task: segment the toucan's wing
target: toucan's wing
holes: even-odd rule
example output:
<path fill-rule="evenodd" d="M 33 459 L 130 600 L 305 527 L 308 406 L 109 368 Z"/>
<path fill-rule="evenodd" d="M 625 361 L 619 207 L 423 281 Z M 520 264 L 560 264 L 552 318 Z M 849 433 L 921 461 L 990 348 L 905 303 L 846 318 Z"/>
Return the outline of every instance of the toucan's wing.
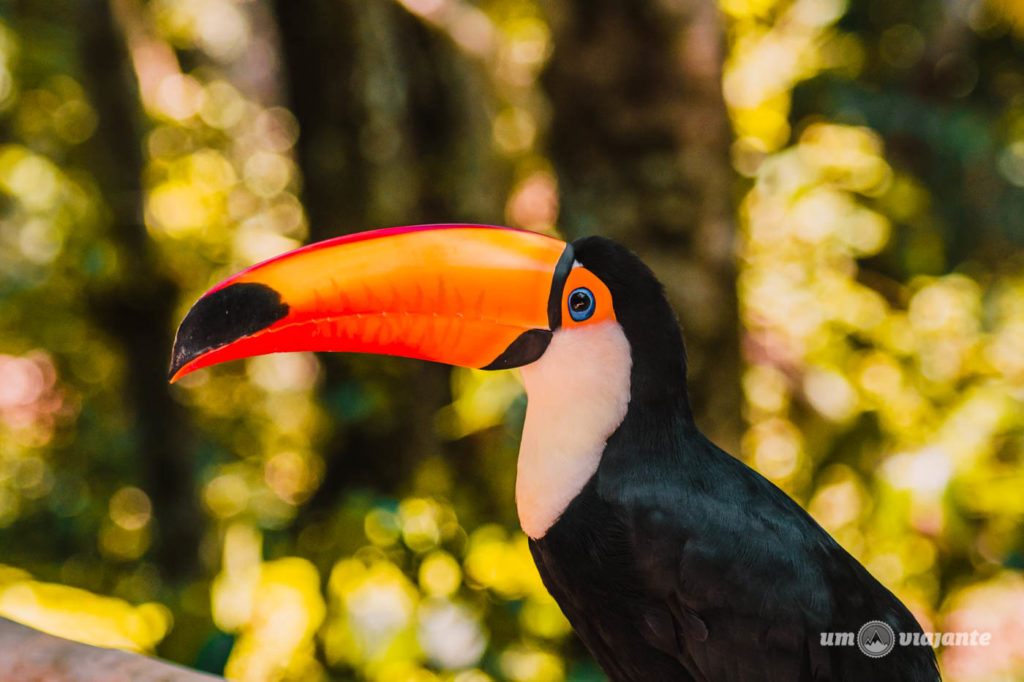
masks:
<path fill-rule="evenodd" d="M 863 655 L 856 646 L 821 646 L 822 632 L 856 632 L 869 620 L 885 620 L 897 633 L 921 631 L 919 626 L 905 607 L 781 490 L 734 458 L 717 450 L 708 480 L 715 485 L 666 485 L 643 511 L 633 516 L 633 554 L 646 598 L 641 607 L 641 628 L 646 639 L 656 648 L 675 657 L 695 678 L 723 682 L 747 680 L 939 680 L 932 649 L 898 646 L 886 657 L 876 659 Z M 686 498 L 671 500 L 675 490 Z"/>
<path fill-rule="evenodd" d="M 742 505 L 740 486 L 730 492 L 736 481 L 723 481 L 706 495 L 689 490 L 687 503 L 674 508 L 647 507 L 643 516 L 635 518 L 634 550 L 640 579 L 648 598 L 641 608 L 646 639 L 659 650 L 674 655 L 696 678 L 722 682 L 758 679 L 773 680 L 812 680 L 815 664 L 807 645 L 813 629 L 821 630 L 835 607 L 830 590 L 817 561 L 811 559 L 805 539 L 788 524 L 780 523 L 778 511 L 753 495 L 756 506 Z M 703 498 L 696 504 L 695 494 Z"/>

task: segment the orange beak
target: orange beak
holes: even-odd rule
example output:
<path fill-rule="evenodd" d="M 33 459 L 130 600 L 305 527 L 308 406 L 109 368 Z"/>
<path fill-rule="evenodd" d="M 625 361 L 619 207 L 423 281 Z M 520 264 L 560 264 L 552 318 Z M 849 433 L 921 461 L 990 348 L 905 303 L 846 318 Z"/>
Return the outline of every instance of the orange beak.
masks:
<path fill-rule="evenodd" d="M 559 305 L 563 285 L 573 263 L 572 248 L 562 241 L 532 232 L 477 225 L 431 225 L 388 229 L 345 236 L 304 247 L 247 269 L 210 290 L 191 308 L 178 329 L 172 353 L 171 382 L 201 367 L 244 357 L 288 351 L 341 351 L 383 354 L 417 358 L 472 368 L 500 369 L 525 365 L 539 358 L 560 322 Z"/>

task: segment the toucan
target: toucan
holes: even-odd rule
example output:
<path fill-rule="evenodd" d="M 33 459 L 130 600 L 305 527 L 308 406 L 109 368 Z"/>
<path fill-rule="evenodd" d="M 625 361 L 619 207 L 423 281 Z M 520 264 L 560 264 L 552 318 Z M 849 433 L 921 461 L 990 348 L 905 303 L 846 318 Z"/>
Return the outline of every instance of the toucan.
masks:
<path fill-rule="evenodd" d="M 343 351 L 397 355 L 486 370 L 520 368 L 528 399 L 514 491 L 518 515 L 543 582 L 598 663 L 613 682 L 692 681 L 696 682 L 841 680 L 855 682 L 940 679 L 932 649 L 899 642 L 922 630 L 908 609 L 785 493 L 751 468 L 711 443 L 696 426 L 687 395 L 685 351 L 678 322 L 655 275 L 628 249 L 608 239 L 591 235 L 568 243 L 539 233 L 491 226 L 451 224 L 392 228 L 349 235 L 306 246 L 250 268 L 205 292 L 183 318 L 173 344 L 170 380 L 215 363 L 261 354 L 291 351 Z"/>

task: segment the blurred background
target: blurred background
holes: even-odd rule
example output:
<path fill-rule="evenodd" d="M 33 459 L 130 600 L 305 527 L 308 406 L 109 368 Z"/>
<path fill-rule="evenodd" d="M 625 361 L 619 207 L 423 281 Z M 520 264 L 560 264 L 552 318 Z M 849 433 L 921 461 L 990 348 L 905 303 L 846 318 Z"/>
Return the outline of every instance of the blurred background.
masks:
<path fill-rule="evenodd" d="M 703 430 L 795 497 L 917 615 L 925 630 L 988 630 L 992 646 L 939 651 L 946 679 L 963 682 L 1024 680 L 1024 130 L 1024 4 L 1011 0 L 6 0 L 0 1 L 0 614 L 62 636 L 150 653 L 239 680 L 369 680 L 375 682 L 584 682 L 604 679 L 539 582 L 513 508 L 515 461 L 525 402 L 517 374 L 468 371 L 395 358 L 299 354 L 261 357 L 204 370 L 168 387 L 166 373 L 175 325 L 200 293 L 230 273 L 308 241 L 390 225 L 451 221 L 505 224 L 563 236 L 606 234 L 632 247 L 658 272 L 681 319 L 689 348 L 691 392 Z"/>

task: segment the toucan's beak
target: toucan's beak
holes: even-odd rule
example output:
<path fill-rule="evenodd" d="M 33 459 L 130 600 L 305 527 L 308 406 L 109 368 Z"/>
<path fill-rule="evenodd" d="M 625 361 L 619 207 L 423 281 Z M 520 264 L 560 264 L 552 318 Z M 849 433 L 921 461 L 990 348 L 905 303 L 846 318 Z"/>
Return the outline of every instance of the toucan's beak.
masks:
<path fill-rule="evenodd" d="M 573 262 L 571 246 L 557 239 L 526 231 L 475 225 L 433 225 L 395 228 L 350 235 L 307 246 L 255 266 L 219 284 L 201 297 L 183 319 L 175 337 L 170 372 L 171 382 L 201 367 L 244 357 L 286 351 L 348 351 L 413 357 L 472 368 L 498 369 L 526 365 L 541 356 L 560 321 L 559 308 L 562 287 Z"/>

